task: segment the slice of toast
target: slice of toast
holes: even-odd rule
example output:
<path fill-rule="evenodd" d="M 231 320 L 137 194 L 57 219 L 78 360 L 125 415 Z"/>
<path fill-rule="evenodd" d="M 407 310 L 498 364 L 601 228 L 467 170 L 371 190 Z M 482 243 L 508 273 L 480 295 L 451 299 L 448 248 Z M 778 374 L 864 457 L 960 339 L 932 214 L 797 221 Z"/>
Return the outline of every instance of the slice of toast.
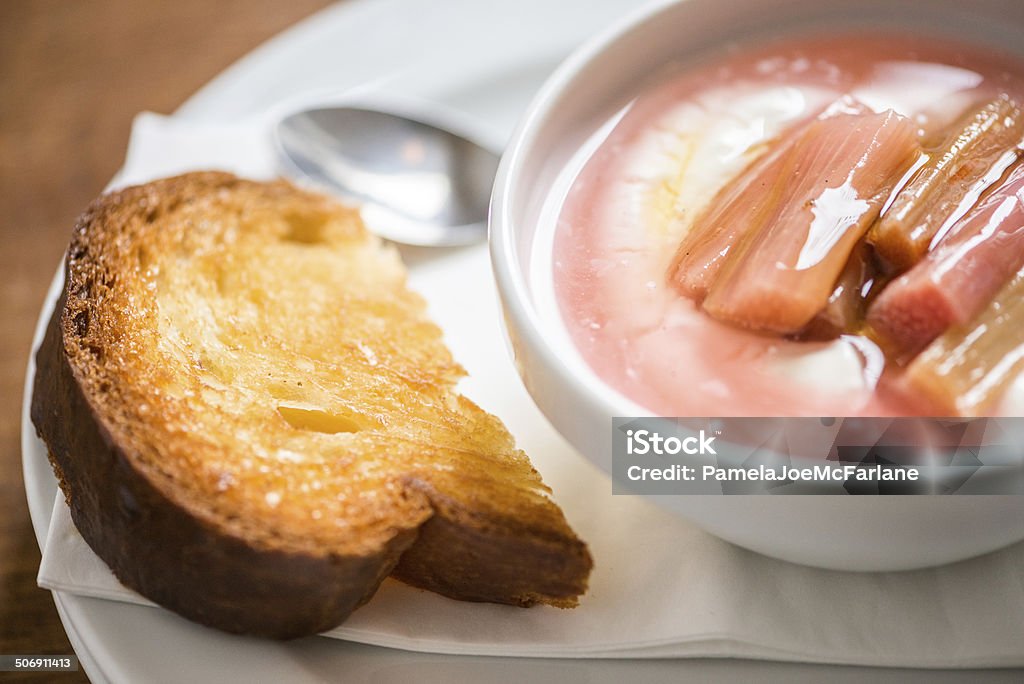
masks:
<path fill-rule="evenodd" d="M 454 598 L 528 606 L 539 602 L 569 608 L 585 590 L 592 559 L 549 496 L 549 491 L 500 421 L 453 391 L 464 371 L 451 357 L 421 298 L 406 288 L 406 274 L 398 255 L 365 230 L 356 212 L 282 182 L 257 183 L 210 171 L 165 179 L 102 196 L 79 219 L 67 255 L 65 287 L 38 355 L 31 416 L 48 450 L 78 530 L 124 585 L 187 618 L 233 632 L 288 638 L 317 633 L 337 625 L 371 596 L 386 576 Z"/>

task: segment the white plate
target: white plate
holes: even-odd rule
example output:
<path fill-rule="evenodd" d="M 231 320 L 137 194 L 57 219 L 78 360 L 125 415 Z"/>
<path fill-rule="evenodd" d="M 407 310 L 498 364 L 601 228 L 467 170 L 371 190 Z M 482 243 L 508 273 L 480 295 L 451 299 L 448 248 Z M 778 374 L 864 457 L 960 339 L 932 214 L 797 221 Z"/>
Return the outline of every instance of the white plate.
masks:
<path fill-rule="evenodd" d="M 275 107 L 281 102 L 317 90 L 331 93 L 369 83 L 397 94 L 435 100 L 482 122 L 499 142 L 505 139 L 536 87 L 562 57 L 587 36 L 636 4 L 629 0 L 515 1 L 450 0 L 443 5 L 412 0 L 352 0 L 327 9 L 275 38 L 214 79 L 183 106 L 176 115 L 196 122 L 227 122 Z M 54 599 L 68 635 L 88 675 L 94 682 L 179 681 L 501 681 L 524 679 L 535 681 L 620 681 L 627 676 L 644 681 L 663 681 L 689 675 L 701 681 L 713 676 L 739 681 L 751 680 L 755 668 L 762 679 L 788 681 L 891 676 L 892 671 L 731 661 L 557 661 L 537 659 L 476 658 L 418 654 L 317 638 L 281 643 L 231 636 L 190 623 L 167 611 L 55 592 Z M 500 348 L 472 344 L 477 321 L 467 321 L 458 301 L 432 302 L 432 315 L 446 331 L 454 353 L 470 372 L 501 362 L 509 386 L 484 406 L 501 415 L 529 450 L 531 440 L 557 439 L 545 423 L 543 436 L 525 435 L 520 428 L 541 421 Z M 28 364 L 22 430 L 23 465 L 31 517 L 41 546 L 47 532 L 56 485 L 42 446 L 28 418 L 27 408 L 34 367 Z M 413 260 L 412 284 L 442 277 L 466 278 L 461 267 L 477 261 L 457 255 L 449 259 Z M 57 294 L 56 279 L 42 311 L 36 344 Z M 497 302 L 491 324 L 497 328 Z M 919 673 L 934 682 L 936 673 Z"/>

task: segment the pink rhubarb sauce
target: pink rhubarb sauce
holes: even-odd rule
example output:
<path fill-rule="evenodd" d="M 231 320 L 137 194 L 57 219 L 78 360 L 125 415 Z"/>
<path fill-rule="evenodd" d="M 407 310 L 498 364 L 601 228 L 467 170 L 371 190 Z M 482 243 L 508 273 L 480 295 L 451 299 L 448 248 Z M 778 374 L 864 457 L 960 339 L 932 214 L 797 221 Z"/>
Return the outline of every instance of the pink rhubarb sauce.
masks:
<path fill-rule="evenodd" d="M 691 220 L 781 132 L 846 95 L 877 112 L 893 111 L 912 120 L 923 141 L 956 119 L 973 101 L 1003 93 L 1024 103 L 1024 66 L 1007 56 L 943 39 L 902 35 L 843 34 L 785 39 L 729 50 L 696 64 L 676 68 L 649 84 L 619 116 L 571 184 L 555 226 L 553 262 L 555 295 L 569 334 L 585 360 L 604 381 L 654 414 L 674 416 L 882 416 L 927 414 L 928 408 L 900 389 L 900 372 L 867 337 L 848 335 L 826 342 L 797 341 L 783 336 L 756 333 L 713 319 L 669 282 L 666 272 Z M 841 215 L 843 205 L 830 209 Z"/>

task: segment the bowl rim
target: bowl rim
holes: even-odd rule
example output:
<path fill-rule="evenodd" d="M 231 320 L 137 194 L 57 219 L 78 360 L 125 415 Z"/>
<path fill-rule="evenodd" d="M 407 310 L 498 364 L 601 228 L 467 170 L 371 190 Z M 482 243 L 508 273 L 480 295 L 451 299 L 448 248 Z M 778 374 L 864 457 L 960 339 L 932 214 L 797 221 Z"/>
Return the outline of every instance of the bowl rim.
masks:
<path fill-rule="evenodd" d="M 547 372 L 554 375 L 564 384 L 572 384 L 576 395 L 588 397 L 598 403 L 600 410 L 610 416 L 652 416 L 657 415 L 605 382 L 583 360 L 584 368 L 577 372 L 559 356 L 558 350 L 542 335 L 543 325 L 531 300 L 527 274 L 522 270 L 511 211 L 512 198 L 519 192 L 521 168 L 526 149 L 534 144 L 542 126 L 562 93 L 594 59 L 616 42 L 656 16 L 688 0 L 652 0 L 626 14 L 576 48 L 548 77 L 530 102 L 510 138 L 498 167 L 490 201 L 488 243 L 491 265 L 506 317 L 514 319 L 517 336 L 529 338 L 529 345 Z"/>

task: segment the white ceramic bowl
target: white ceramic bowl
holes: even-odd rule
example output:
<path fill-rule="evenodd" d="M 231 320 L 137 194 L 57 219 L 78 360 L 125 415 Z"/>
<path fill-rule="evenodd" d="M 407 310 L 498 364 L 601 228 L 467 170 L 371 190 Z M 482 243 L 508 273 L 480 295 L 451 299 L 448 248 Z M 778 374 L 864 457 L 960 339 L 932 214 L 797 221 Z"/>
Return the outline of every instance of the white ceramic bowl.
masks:
<path fill-rule="evenodd" d="M 811 27 L 883 26 L 937 32 L 1024 55 L 1024 3 L 1019 0 L 824 0 L 681 0 L 650 5 L 580 48 L 550 78 L 533 101 L 513 137 L 499 170 L 491 206 L 491 253 L 509 338 L 517 367 L 531 395 L 552 423 L 581 453 L 609 473 L 611 469 L 611 416 L 649 416 L 648 412 L 603 383 L 575 351 L 560 325 L 552 323 L 552 292 L 542 284 L 550 270 L 550 237 L 538 233 L 543 206 L 550 202 L 556 177 L 599 124 L 635 95 L 638 84 L 673 58 L 684 58 L 724 43 Z M 988 552 L 1024 539 L 1024 496 L 693 496 L 677 495 L 652 498 L 726 540 L 769 555 L 804 564 L 848 570 L 898 570 L 942 564 Z"/>

